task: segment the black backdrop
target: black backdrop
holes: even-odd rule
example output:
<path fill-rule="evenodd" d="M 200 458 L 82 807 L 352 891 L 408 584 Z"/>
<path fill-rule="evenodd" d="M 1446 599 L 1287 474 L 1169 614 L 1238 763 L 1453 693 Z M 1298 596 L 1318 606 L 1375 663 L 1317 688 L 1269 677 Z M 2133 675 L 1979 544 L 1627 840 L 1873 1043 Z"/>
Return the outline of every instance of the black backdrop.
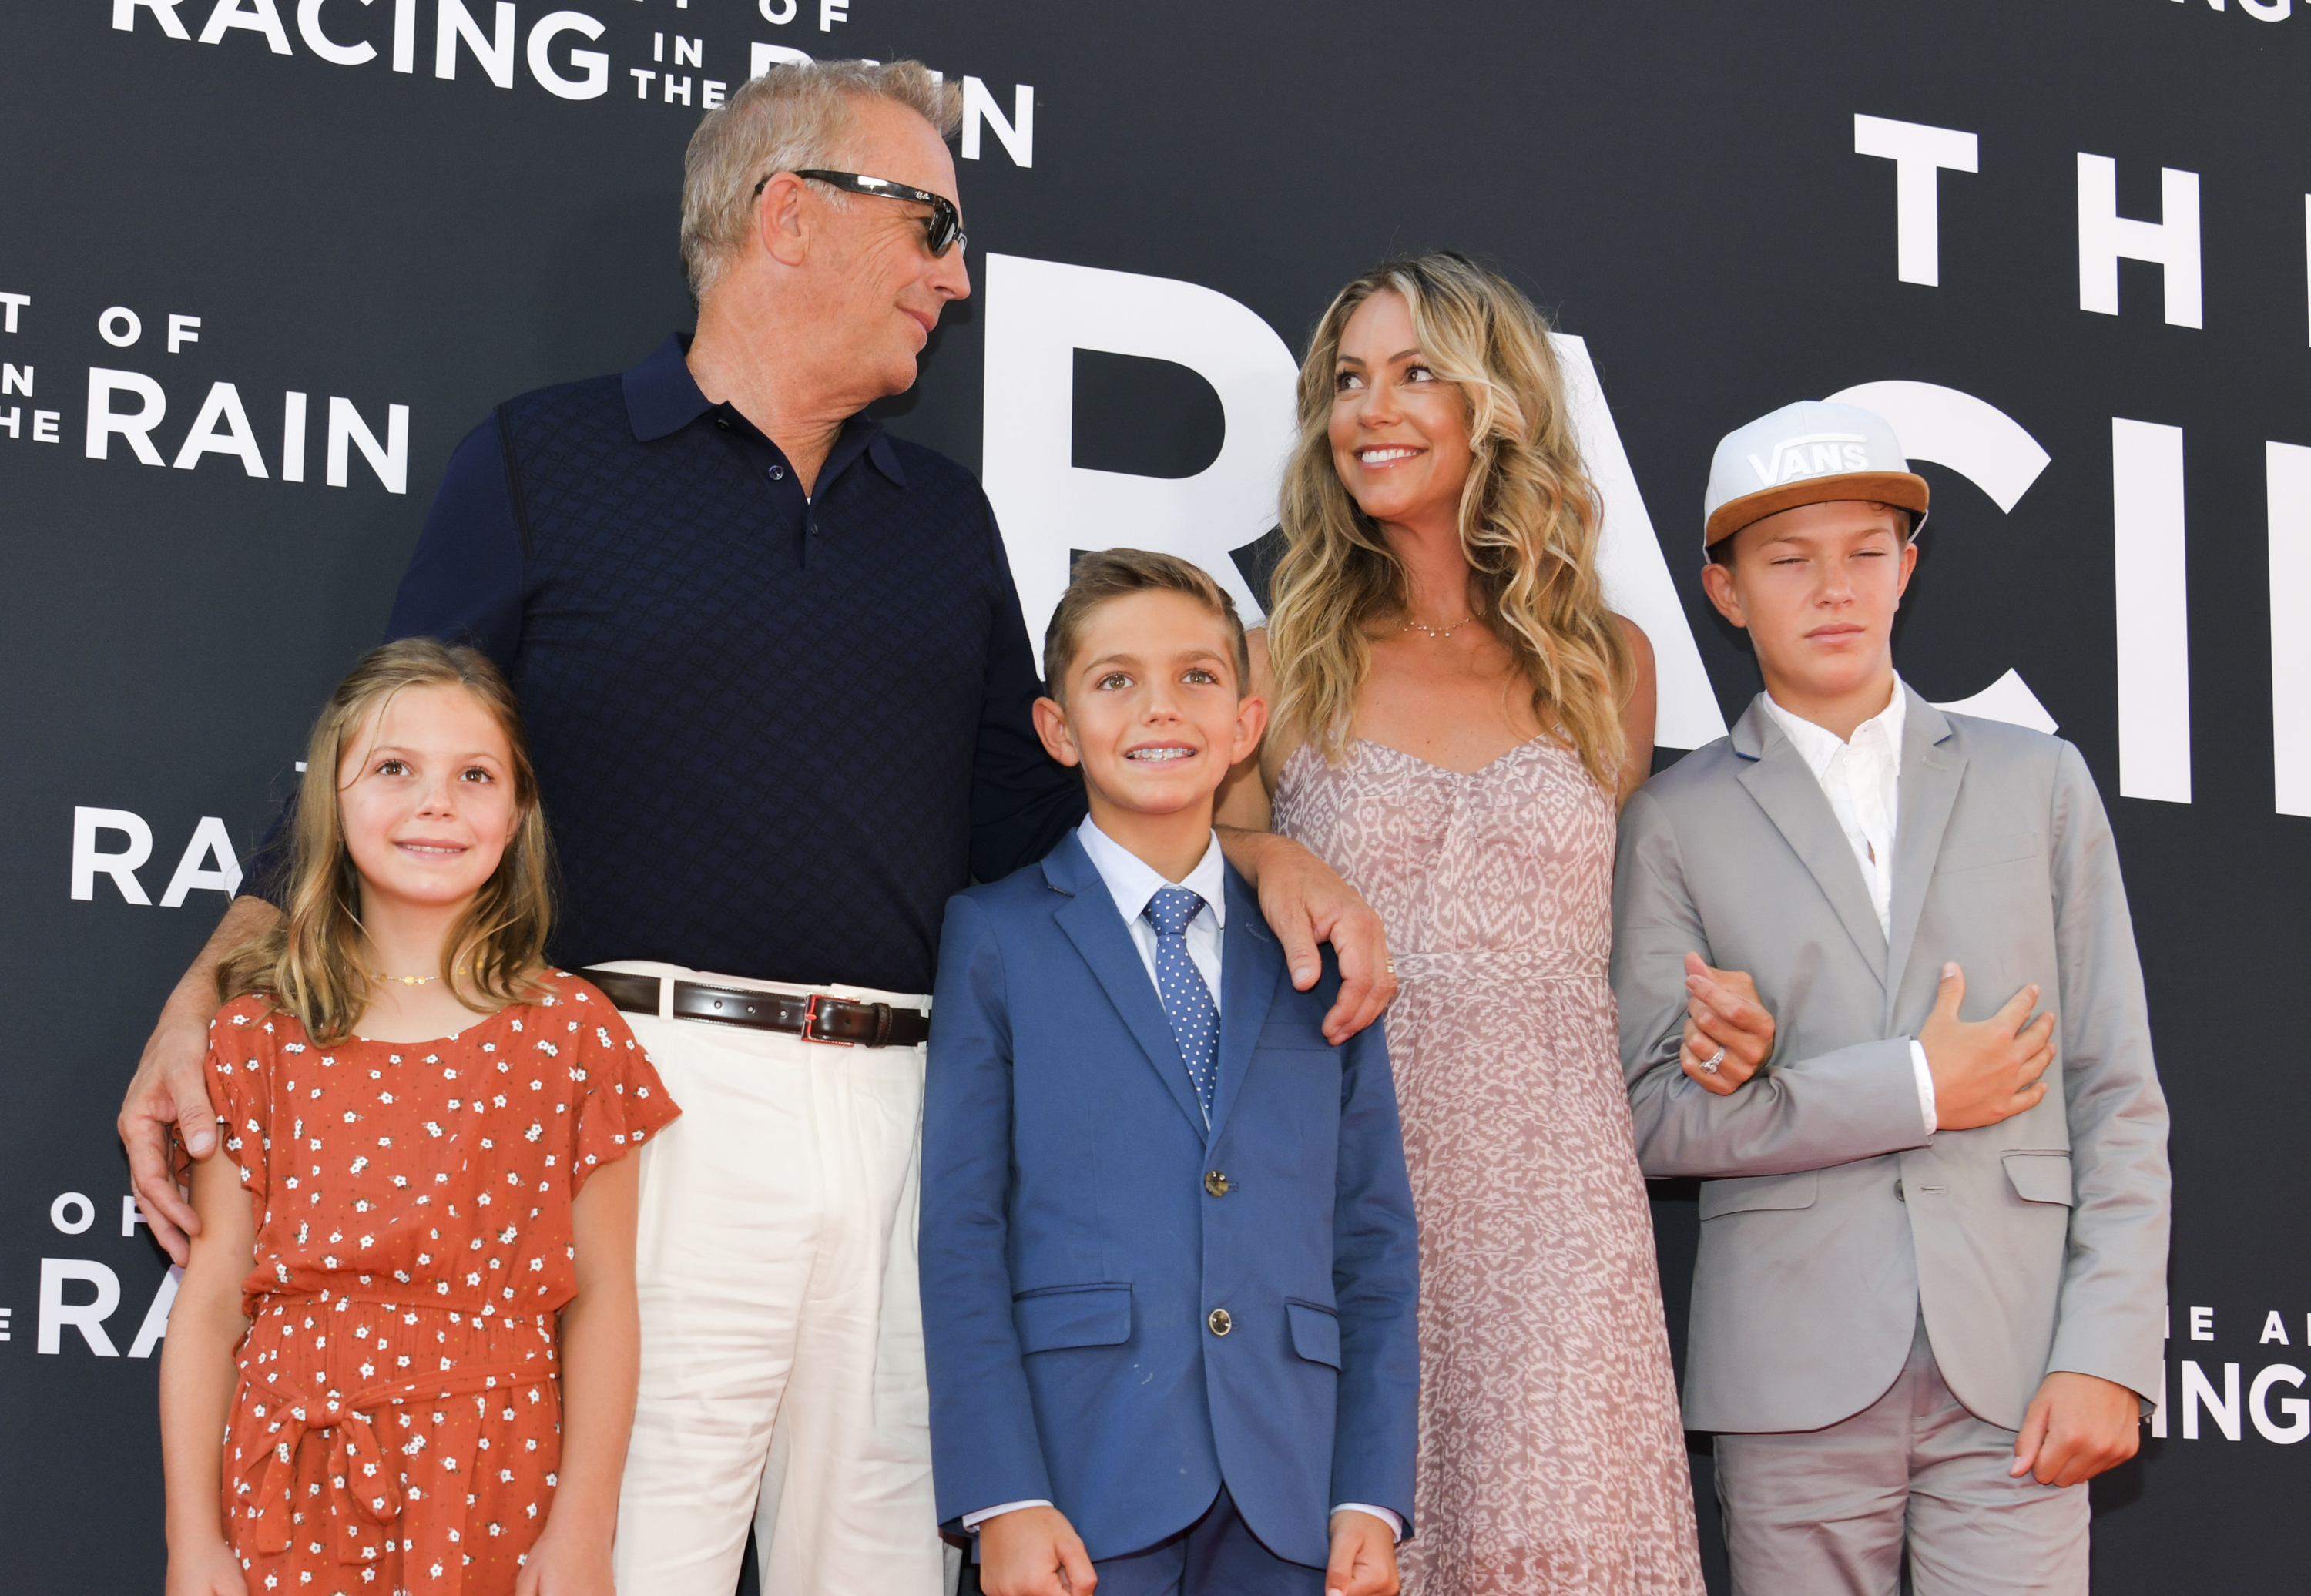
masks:
<path fill-rule="evenodd" d="M 1247 308 L 1295 350 L 1333 287 L 1391 249 L 1450 245 L 1498 262 L 1586 341 L 1714 698 L 1730 717 L 1755 689 L 1754 667 L 1693 580 L 1698 497 L 1714 439 L 1770 406 L 1876 379 L 1936 384 L 1979 397 L 2028 431 L 2051 460 L 2009 510 L 1947 461 L 1925 464 L 1938 507 L 1897 648 L 1905 675 L 1933 700 L 1963 699 L 2013 668 L 2103 783 L 2124 851 L 2176 1131 L 2169 1433 L 2096 1487 L 2096 1580 L 2109 1592 L 2284 1589 L 2303 1577 L 2307 1457 L 2296 1393 L 2311 1305 L 2298 1238 L 2301 1149 L 2311 1115 L 2289 993 L 2305 946 L 2304 794 L 2286 774 L 2311 685 L 2294 631 L 2308 506 L 2266 492 L 2267 444 L 2308 444 L 2306 213 L 2311 137 L 2299 115 L 2311 25 L 2284 0 L 1840 0 L 1756 4 L 1054 4 L 1042 0 L 570 0 L 581 12 L 457 0 L 47 0 L 0 10 L 0 981 L 9 1137 L 0 1176 L 0 1584 L 40 1592 L 153 1589 L 162 1560 L 151 1310 L 166 1260 L 122 1215 L 126 1176 L 110 1121 L 142 1037 L 278 795 L 317 699 L 378 630 L 449 448 L 503 395 L 632 363 L 688 314 L 674 245 L 680 151 L 711 90 L 746 77 L 760 43 L 823 56 L 914 57 L 977 84 L 978 153 L 960 165 L 979 284 L 996 254 L 1191 283 Z M 1214 400 L 1273 390 L 1274 350 L 1245 356 L 1263 381 L 1147 364 L 1122 332 L 1076 362 L 1068 458 L 1164 493 L 1259 427 Z M 2080 309 L 2080 153 L 2115 159 L 2118 214 L 2176 222 L 2171 170 L 2197 174 L 2203 327 L 2169 320 L 2174 263 L 2121 262 L 2117 314 Z M 893 424 L 978 467 L 990 322 L 1019 328 L 1040 307 L 986 292 L 949 315 Z M 1978 171 L 1940 174 L 1938 285 L 1898 280 L 1896 163 L 1856 152 L 1856 114 L 1976 135 Z M 997 492 L 1022 571 L 1065 555 L 1038 527 L 1098 499 L 1061 484 Z M 2142 439 L 2114 418 L 2180 430 L 2181 524 L 2162 523 Z M 1656 1202 L 1675 1328 L 1696 1223 L 1687 1193 Z M 90 407 L 134 415 L 143 384 L 166 406 L 150 433 L 90 436 Z M 604 92 L 572 100 L 545 82 L 586 78 L 596 50 Z M 1061 542 L 1115 542 L 1089 513 Z M 397 473 L 391 406 L 407 407 Z"/>

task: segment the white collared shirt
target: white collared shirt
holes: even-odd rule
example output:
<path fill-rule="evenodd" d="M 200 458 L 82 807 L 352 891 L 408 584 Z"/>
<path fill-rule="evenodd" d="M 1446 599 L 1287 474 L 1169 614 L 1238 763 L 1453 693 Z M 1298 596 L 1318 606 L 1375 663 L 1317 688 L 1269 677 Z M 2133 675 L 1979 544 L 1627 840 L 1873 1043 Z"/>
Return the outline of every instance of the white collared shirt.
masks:
<path fill-rule="evenodd" d="M 1816 777 L 1853 851 L 1883 934 L 1890 944 L 1890 912 L 1903 739 L 1906 716 L 1906 688 L 1897 675 L 1888 705 L 1857 727 L 1849 740 L 1779 705 L 1769 692 L 1764 695 L 1765 708 Z M 1922 1044 L 1911 1041 L 1912 1060 L 1926 1133 L 1932 1136 L 1939 1125 L 1932 1076 Z"/>
<path fill-rule="evenodd" d="M 1861 869 L 1883 933 L 1889 939 L 1894 842 L 1898 816 L 1898 787 L 1906 694 L 1897 676 L 1888 704 L 1880 712 L 1856 727 L 1851 739 L 1841 740 L 1835 732 L 1781 707 L 1767 693 L 1766 708 L 1810 768 L 1828 799 Z"/>
<path fill-rule="evenodd" d="M 1161 887 L 1176 885 L 1198 894 L 1207 906 L 1189 921 L 1184 935 L 1186 951 L 1211 994 L 1217 1013 L 1221 1001 L 1221 974 L 1225 910 L 1225 862 L 1215 832 L 1199 864 L 1175 885 L 1101 830 L 1087 815 L 1076 833 L 1113 898 L 1153 985 L 1156 979 L 1155 961 L 1157 932 L 1143 912 Z"/>
<path fill-rule="evenodd" d="M 1143 911 L 1160 888 L 1173 884 L 1196 893 L 1207 905 L 1188 923 L 1184 935 L 1189 957 L 1210 990 L 1217 1013 L 1219 1007 L 1225 910 L 1225 863 L 1215 832 L 1199 864 L 1176 885 L 1105 834 L 1087 815 L 1077 834 L 1109 891 L 1139 954 L 1152 986 L 1156 984 L 1156 931 Z M 974 1533 L 986 1520 L 1021 1508 L 1053 1505 L 1048 1500 L 1032 1499 L 999 1504 L 964 1515 L 963 1528 Z M 1402 1521 L 1393 1511 L 1365 1504 L 1342 1503 L 1332 1511 L 1356 1510 L 1382 1520 L 1397 1540 L 1402 1539 Z"/>

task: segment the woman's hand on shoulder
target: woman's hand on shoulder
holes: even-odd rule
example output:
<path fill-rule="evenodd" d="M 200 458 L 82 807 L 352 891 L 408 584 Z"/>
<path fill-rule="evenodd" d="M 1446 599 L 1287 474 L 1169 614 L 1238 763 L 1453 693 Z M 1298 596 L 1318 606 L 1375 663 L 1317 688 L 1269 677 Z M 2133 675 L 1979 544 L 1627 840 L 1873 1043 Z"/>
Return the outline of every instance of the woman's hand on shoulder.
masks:
<path fill-rule="evenodd" d="M 1632 667 L 1630 692 L 1623 705 L 1622 716 L 1626 745 L 1617 799 L 1624 804 L 1651 775 L 1657 714 L 1658 691 L 1654 652 L 1645 632 L 1628 617 L 1614 615 L 1629 647 Z"/>

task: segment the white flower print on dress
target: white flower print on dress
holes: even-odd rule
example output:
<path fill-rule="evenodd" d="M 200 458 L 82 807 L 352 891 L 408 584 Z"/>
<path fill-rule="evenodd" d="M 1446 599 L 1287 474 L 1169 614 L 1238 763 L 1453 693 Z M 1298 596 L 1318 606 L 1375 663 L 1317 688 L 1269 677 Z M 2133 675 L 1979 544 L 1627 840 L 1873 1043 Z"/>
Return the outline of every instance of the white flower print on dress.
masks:
<path fill-rule="evenodd" d="M 640 1054 L 602 1035 L 621 1023 L 604 1003 L 568 1042 L 596 1080 L 534 1085 L 533 1136 L 457 1138 L 449 1115 L 506 1110 L 503 1097 L 447 1096 L 459 1068 L 493 1061 L 506 1074 L 501 1044 L 534 1007 L 483 1021 L 423 1056 L 442 1075 L 406 1076 L 390 1093 L 371 1060 L 401 1064 L 404 1054 L 362 1041 L 324 1059 L 319 1086 L 290 1073 L 304 1040 L 292 1017 L 260 1015 L 253 999 L 226 1008 L 213 1033 L 219 1117 L 259 1218 L 257 1271 L 226 1476 L 234 1548 L 256 1589 L 406 1590 L 410 1576 L 463 1570 L 465 1596 L 509 1593 L 550 1503 L 558 1445 L 554 1315 L 573 1290 L 569 1192 L 540 1176 L 571 1156 L 582 1173 L 673 1117 L 673 1104 L 643 1112 L 638 1086 L 657 1084 Z M 327 1177 L 326 1126 L 361 1124 L 377 1144 Z M 489 1194 L 501 1180 L 512 1192 L 536 1188 L 527 1223 L 488 1222 Z M 281 1146 L 323 1156 L 323 1164 L 270 1173 L 257 1149 L 273 1147 L 277 1103 Z M 295 1477 L 270 1486 L 248 1466 L 284 1448 Z M 266 1391 L 292 1393 L 301 1417 L 257 1417 Z M 331 1473 L 326 1462 L 340 1428 L 355 1467 Z M 396 1450 L 362 1456 L 369 1433 L 394 1433 Z M 337 1504 L 379 1490 L 375 1516 Z M 516 1293 L 501 1280 L 519 1270 L 529 1299 L 515 1316 Z M 331 1336 L 328 1313 L 359 1313 Z M 443 1267 L 458 1253 L 472 1260 L 452 1274 Z M 267 1516 L 259 1493 L 281 1489 Z M 502 1390 L 501 1402 L 464 1393 Z M 330 1544 L 341 1526 L 353 1540 Z"/>

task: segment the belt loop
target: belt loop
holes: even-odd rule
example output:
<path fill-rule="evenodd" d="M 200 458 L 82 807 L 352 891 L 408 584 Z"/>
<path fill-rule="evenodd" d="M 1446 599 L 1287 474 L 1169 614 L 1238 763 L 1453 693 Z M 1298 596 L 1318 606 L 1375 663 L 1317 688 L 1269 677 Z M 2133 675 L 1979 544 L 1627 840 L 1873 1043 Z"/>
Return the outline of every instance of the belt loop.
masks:
<path fill-rule="evenodd" d="M 871 1046 L 879 1049 L 887 1044 L 892 1026 L 893 1012 L 892 1007 L 885 1002 L 877 1001 L 871 1005 L 876 1017 L 876 1027 Z"/>
<path fill-rule="evenodd" d="M 676 1018 L 674 1007 L 676 981 L 673 978 L 661 975 L 655 977 L 658 986 L 658 1018 L 670 1021 Z"/>

